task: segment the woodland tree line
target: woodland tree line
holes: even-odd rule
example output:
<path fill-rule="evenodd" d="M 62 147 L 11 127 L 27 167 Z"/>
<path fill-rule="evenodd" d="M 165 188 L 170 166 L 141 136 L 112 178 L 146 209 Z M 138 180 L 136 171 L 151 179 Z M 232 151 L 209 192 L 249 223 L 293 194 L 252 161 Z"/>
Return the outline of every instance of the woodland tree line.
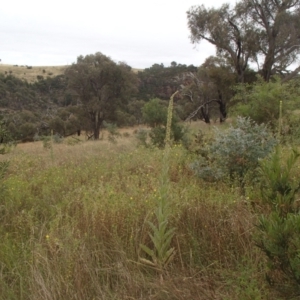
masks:
<path fill-rule="evenodd" d="M 0 103 L 2 124 L 16 140 L 32 140 L 35 135 L 46 135 L 52 131 L 63 136 L 67 136 L 83 130 L 90 132 L 94 139 L 98 139 L 103 122 L 115 123 L 119 126 L 131 126 L 145 122 L 143 115 L 143 106 L 154 99 L 162 99 L 159 103 L 163 106 L 175 91 L 180 90 L 175 99 L 175 113 L 180 120 L 202 119 L 206 124 L 218 118 L 221 123 L 228 117 L 228 113 L 250 116 L 258 122 L 272 122 L 278 114 L 279 101 L 282 100 L 284 109 L 289 112 L 298 109 L 299 85 L 299 75 L 300 67 L 297 62 L 300 49 L 300 0 L 241 0 L 233 6 L 225 4 L 218 8 L 208 8 L 203 5 L 191 7 L 187 14 L 191 42 L 197 44 L 204 39 L 216 47 L 216 55 L 208 57 L 200 67 L 183 65 L 173 61 L 170 65 L 156 64 L 137 73 L 133 72 L 130 66 L 122 62 L 116 63 L 109 57 L 99 52 L 94 54 L 78 57 L 76 62 L 66 69 L 65 74 L 51 78 L 38 76 L 36 83 L 30 84 L 15 77 L 11 74 L 0 74 Z M 294 117 L 290 120 L 289 129 L 297 122 Z"/>

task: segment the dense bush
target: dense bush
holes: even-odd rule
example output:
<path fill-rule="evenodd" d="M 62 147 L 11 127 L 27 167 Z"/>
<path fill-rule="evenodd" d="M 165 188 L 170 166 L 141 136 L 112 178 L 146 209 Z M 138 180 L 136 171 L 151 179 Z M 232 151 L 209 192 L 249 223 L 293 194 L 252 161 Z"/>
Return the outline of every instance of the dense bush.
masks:
<path fill-rule="evenodd" d="M 283 116 L 287 116 L 291 110 L 297 109 L 299 105 L 297 99 L 299 99 L 299 94 L 296 82 L 292 81 L 287 83 L 282 83 L 279 77 L 274 78 L 268 82 L 266 82 L 259 76 L 258 79 L 254 84 L 249 85 L 241 85 L 237 87 L 237 92 L 232 102 L 238 102 L 234 107 L 233 105 L 232 111 L 238 115 L 250 118 L 259 124 L 264 123 L 269 123 L 271 127 L 276 128 L 278 123 L 280 101 L 283 102 L 282 108 Z"/>
<path fill-rule="evenodd" d="M 196 174 L 203 178 L 208 179 L 215 180 L 228 177 L 232 180 L 237 179 L 240 185 L 244 186 L 244 179 L 247 173 L 254 172 L 258 165 L 259 159 L 263 158 L 270 153 L 276 144 L 276 140 L 270 133 L 266 125 L 263 124 L 259 125 L 257 124 L 249 118 L 238 117 L 235 125 L 229 127 L 226 131 L 215 128 L 214 132 L 215 134 L 214 139 L 211 144 L 203 147 L 204 149 L 199 159 L 193 163 L 192 167 Z"/>
<path fill-rule="evenodd" d="M 168 114 L 167 108 L 164 104 L 161 99 L 153 99 L 144 105 L 143 110 L 143 118 L 146 124 L 147 124 L 152 128 L 149 134 L 149 136 L 153 145 L 162 148 L 165 144 L 166 129 L 167 117 L 167 112 Z M 176 142 L 181 141 L 184 135 L 184 130 L 183 126 L 179 124 L 179 119 L 175 114 L 172 119 L 171 128 L 171 139 Z"/>
<path fill-rule="evenodd" d="M 261 174 L 261 188 L 262 204 L 264 208 L 259 220 L 257 228 L 257 233 L 255 238 L 257 246 L 266 254 L 268 262 L 267 278 L 270 284 L 281 291 L 287 300 L 295 297 L 299 297 L 300 285 L 300 259 L 299 255 L 300 243 L 300 207 L 298 203 L 298 194 L 300 187 L 299 180 L 293 178 L 293 168 L 300 155 L 294 150 L 283 164 L 279 148 L 277 151 L 267 160 L 263 161 L 260 168 Z"/>

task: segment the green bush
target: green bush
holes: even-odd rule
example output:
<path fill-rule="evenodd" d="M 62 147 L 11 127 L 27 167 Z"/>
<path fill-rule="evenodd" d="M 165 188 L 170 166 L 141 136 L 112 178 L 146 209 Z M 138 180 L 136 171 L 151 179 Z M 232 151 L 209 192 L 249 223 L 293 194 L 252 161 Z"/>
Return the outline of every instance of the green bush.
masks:
<path fill-rule="evenodd" d="M 268 270 L 266 277 L 270 284 L 282 293 L 286 299 L 288 298 L 299 297 L 300 289 L 300 209 L 298 202 L 300 186 L 299 180 L 293 177 L 293 168 L 300 154 L 294 150 L 283 164 L 279 150 L 278 148 L 271 157 L 261 163 L 260 171 L 262 176 L 261 185 L 261 192 L 264 208 L 257 225 L 257 233 L 255 237 L 256 245 L 266 254 L 268 262 Z"/>
<path fill-rule="evenodd" d="M 168 111 L 161 100 L 156 98 L 151 100 L 143 106 L 143 117 L 145 122 L 152 128 L 149 134 L 152 144 L 160 148 L 164 147 L 165 143 L 166 129 L 167 117 Z M 182 140 L 185 132 L 184 131 L 183 126 L 179 124 L 179 119 L 175 114 L 172 119 L 171 128 L 171 139 L 176 142 L 178 142 Z"/>
<path fill-rule="evenodd" d="M 149 134 L 149 136 L 153 145 L 159 147 L 159 148 L 163 148 L 165 144 L 165 141 L 166 131 L 165 127 L 159 126 L 152 128 Z"/>
<path fill-rule="evenodd" d="M 203 148 L 203 154 L 197 161 L 192 164 L 192 168 L 199 177 L 206 179 L 211 179 L 215 180 L 228 177 L 232 180 L 238 180 L 239 184 L 243 187 L 245 182 L 244 180 L 247 173 L 251 172 L 253 173 L 258 166 L 259 162 L 259 159 L 263 158 L 269 154 L 277 143 L 276 139 L 271 135 L 266 125 L 263 124 L 259 125 L 257 124 L 249 118 L 238 117 L 235 125 L 225 130 L 221 130 L 215 126 L 214 132 L 215 134 L 214 139 L 211 144 Z"/>
<path fill-rule="evenodd" d="M 277 128 L 279 116 L 279 109 L 280 101 L 283 101 L 282 110 L 283 116 L 285 116 L 288 110 L 296 109 L 299 105 L 297 99 L 299 99 L 299 94 L 295 82 L 281 83 L 281 79 L 279 77 L 275 77 L 267 83 L 259 76 L 258 79 L 253 85 L 241 85 L 236 88 L 237 92 L 232 102 L 237 102 L 237 104 L 233 106 L 232 111 L 240 116 L 249 117 L 259 124 L 268 122 L 273 129 Z"/>
<path fill-rule="evenodd" d="M 116 124 L 110 123 L 104 121 L 103 124 L 104 128 L 105 127 L 109 134 L 108 136 L 108 140 L 112 143 L 116 143 L 116 139 L 121 136 L 121 135 L 118 130 L 118 128 Z"/>
<path fill-rule="evenodd" d="M 138 141 L 138 145 L 141 146 L 148 147 L 149 145 L 147 140 L 148 138 L 148 130 L 143 128 L 136 130 L 135 136 Z"/>
<path fill-rule="evenodd" d="M 167 107 L 163 105 L 163 103 L 161 99 L 155 98 L 146 103 L 142 109 L 143 117 L 144 122 L 150 126 L 151 127 L 155 127 L 161 125 L 165 125 L 167 121 Z"/>
<path fill-rule="evenodd" d="M 296 144 L 300 145 L 300 129 L 299 125 L 300 121 L 300 110 L 295 110 L 290 112 L 285 117 L 283 121 L 282 135 L 281 139 L 284 143 L 285 142 Z"/>
<path fill-rule="evenodd" d="M 64 142 L 64 138 L 60 135 L 58 134 L 54 134 L 56 135 L 53 135 L 52 139 L 54 143 L 55 143 L 59 144 Z"/>
<path fill-rule="evenodd" d="M 43 147 L 46 149 L 51 149 L 52 147 L 52 145 L 51 136 L 42 136 L 41 139 L 43 143 Z"/>

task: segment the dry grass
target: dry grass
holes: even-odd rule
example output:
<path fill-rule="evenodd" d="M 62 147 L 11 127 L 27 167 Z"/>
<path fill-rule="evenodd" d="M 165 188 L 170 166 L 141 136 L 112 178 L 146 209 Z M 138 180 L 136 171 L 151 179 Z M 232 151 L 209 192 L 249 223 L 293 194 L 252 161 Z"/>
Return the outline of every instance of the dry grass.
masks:
<path fill-rule="evenodd" d="M 30 66 L 20 65 L 16 65 L 0 64 L 0 73 L 7 74 L 11 74 L 16 77 L 22 80 L 26 80 L 27 82 L 32 83 L 37 81 L 37 76 L 42 76 L 45 78 L 49 77 L 47 76 L 53 77 L 64 74 L 65 70 L 68 66 L 31 66 L 33 68 L 27 68 L 30 67 Z M 133 72 L 137 73 L 143 69 L 136 69 L 132 68 Z"/>
<path fill-rule="evenodd" d="M 173 147 L 170 153 L 170 187 L 169 196 L 174 211 L 169 226 L 176 227 L 176 233 L 171 245 L 176 249 L 175 259 L 162 274 L 138 262 L 138 257 L 142 254 L 139 247 L 141 243 L 151 247 L 147 220 L 156 221 L 153 215 L 158 195 L 162 156 L 162 150 L 137 148 L 132 129 L 123 129 L 120 133 L 129 132 L 129 137 L 118 138 L 116 145 L 108 142 L 106 133 L 103 140 L 94 142 L 86 141 L 73 145 L 63 144 L 53 144 L 52 152 L 43 148 L 42 141 L 18 145 L 6 158 L 10 160 L 9 172 L 4 184 L 6 188 L 0 206 L 1 217 L 0 233 L 3 237 L 0 243 L 0 288 L 3 299 L 66 299 L 147 299 L 151 300 L 186 299 L 273 299 L 265 284 L 261 267 L 264 258 L 256 249 L 251 238 L 255 216 L 248 205 L 235 189 L 223 183 L 208 183 L 197 179 L 189 169 L 190 160 L 194 159 L 180 146 Z"/>
<path fill-rule="evenodd" d="M 32 68 L 28 68 L 29 66 L 14 65 L 0 64 L 0 73 L 9 74 L 11 74 L 16 77 L 22 80 L 26 80 L 30 83 L 37 81 L 37 76 L 43 76 L 44 78 L 49 77 L 47 76 L 54 77 L 63 74 L 67 66 L 32 66 Z"/>

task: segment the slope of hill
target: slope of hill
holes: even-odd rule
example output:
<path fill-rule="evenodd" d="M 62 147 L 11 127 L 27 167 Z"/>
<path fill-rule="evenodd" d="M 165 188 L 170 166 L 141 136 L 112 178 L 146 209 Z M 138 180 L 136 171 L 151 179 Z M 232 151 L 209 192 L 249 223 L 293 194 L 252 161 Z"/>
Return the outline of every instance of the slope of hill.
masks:
<path fill-rule="evenodd" d="M 54 77 L 63 74 L 67 66 L 34 66 L 18 65 L 14 65 L 0 64 L 0 73 L 6 74 L 10 74 L 22 80 L 25 80 L 30 83 L 36 82 L 38 79 L 37 75 L 38 76 L 43 76 L 44 78 L 49 77 L 47 76 Z"/>
<path fill-rule="evenodd" d="M 37 76 L 42 76 L 45 78 L 49 77 L 47 76 L 54 77 L 63 74 L 65 70 L 68 66 L 67 65 L 57 66 L 36 66 L 18 65 L 0 64 L 0 73 L 6 74 L 10 74 L 22 80 L 26 80 L 29 83 L 33 83 L 39 80 Z M 138 73 L 140 71 L 144 71 L 141 69 L 136 69 L 134 68 L 132 69 L 134 73 Z"/>

